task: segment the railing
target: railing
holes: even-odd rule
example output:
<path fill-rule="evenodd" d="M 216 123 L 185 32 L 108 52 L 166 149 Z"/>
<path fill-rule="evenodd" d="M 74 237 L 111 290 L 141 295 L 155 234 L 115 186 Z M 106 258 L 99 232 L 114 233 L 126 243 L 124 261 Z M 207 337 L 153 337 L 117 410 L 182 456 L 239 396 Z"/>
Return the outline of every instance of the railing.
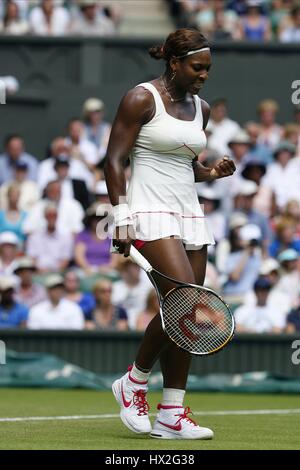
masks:
<path fill-rule="evenodd" d="M 114 373 L 126 370 L 128 365 L 133 361 L 142 336 L 140 333 L 130 332 L 125 333 L 111 332 L 85 331 L 79 332 L 67 331 L 0 330 L 0 340 L 5 343 L 6 348 L 20 352 L 43 352 L 56 355 L 65 360 L 97 373 Z M 300 377 L 300 351 L 300 335 L 268 335 L 240 334 L 235 336 L 232 342 L 222 351 L 214 355 L 206 357 L 194 357 L 191 372 L 200 375 L 211 373 L 240 373 L 252 371 L 268 371 L 294 377 Z"/>

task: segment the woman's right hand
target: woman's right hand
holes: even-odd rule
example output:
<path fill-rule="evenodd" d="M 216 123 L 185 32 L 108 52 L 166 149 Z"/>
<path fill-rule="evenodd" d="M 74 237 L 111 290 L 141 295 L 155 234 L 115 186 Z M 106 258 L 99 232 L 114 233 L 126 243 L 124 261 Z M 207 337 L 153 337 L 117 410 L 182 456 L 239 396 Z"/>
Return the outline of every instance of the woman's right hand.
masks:
<path fill-rule="evenodd" d="M 134 240 L 134 236 L 133 227 L 132 225 L 125 225 L 127 226 L 116 227 L 113 242 L 113 246 L 117 248 L 118 252 L 126 257 L 130 256 L 130 249 L 131 245 Z"/>

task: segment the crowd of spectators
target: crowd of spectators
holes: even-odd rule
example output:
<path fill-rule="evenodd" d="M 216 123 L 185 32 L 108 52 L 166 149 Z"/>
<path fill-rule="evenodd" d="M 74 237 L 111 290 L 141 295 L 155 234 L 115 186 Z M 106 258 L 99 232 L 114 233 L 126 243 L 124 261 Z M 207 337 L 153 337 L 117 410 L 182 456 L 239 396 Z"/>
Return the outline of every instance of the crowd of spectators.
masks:
<path fill-rule="evenodd" d="M 145 273 L 128 258 L 111 253 L 112 222 L 108 194 L 103 172 L 103 165 L 111 126 L 105 119 L 104 103 L 99 98 L 89 98 L 83 103 L 81 117 L 71 119 L 62 135 L 55 137 L 48 147 L 44 161 L 39 161 L 29 153 L 23 137 L 16 134 L 6 136 L 3 143 L 3 152 L 0 156 L 0 328 L 18 327 L 55 329 L 144 330 L 158 310 L 156 295 Z M 226 99 L 217 99 L 211 105 L 211 116 L 207 128 L 208 147 L 200 157 L 204 165 L 211 167 L 226 154 L 234 159 L 237 169 L 232 177 L 196 184 L 199 199 L 213 230 L 216 244 L 210 247 L 205 285 L 220 293 L 235 311 L 238 331 L 279 333 L 300 330 L 300 106 L 295 106 L 289 123 L 280 124 L 280 108 L 274 100 L 267 99 L 257 104 L 257 119 L 242 125 L 229 117 Z M 130 166 L 126 170 L 126 177 L 130 178 Z"/>
<path fill-rule="evenodd" d="M 272 40 L 277 40 L 284 43 L 300 42 L 300 4 L 299 0 L 166 0 L 174 17 L 178 27 L 194 27 L 198 29 L 212 41 L 224 41 L 228 40 L 266 42 Z"/>
<path fill-rule="evenodd" d="M 111 1 L 91 0 L 2 0 L 0 3 L 0 34 L 19 36 L 24 35 L 51 36 L 64 36 L 68 35 L 85 36 L 109 36 L 117 34 L 119 25 L 122 17 L 121 12 Z"/>

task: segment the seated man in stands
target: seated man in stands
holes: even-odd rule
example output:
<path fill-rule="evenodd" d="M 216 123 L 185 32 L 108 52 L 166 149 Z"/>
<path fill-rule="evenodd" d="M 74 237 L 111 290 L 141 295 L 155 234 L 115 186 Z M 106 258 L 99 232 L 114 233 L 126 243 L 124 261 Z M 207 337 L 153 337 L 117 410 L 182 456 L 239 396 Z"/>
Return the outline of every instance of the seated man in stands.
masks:
<path fill-rule="evenodd" d="M 65 297 L 64 280 L 62 276 L 55 274 L 48 276 L 46 284 L 48 295 L 48 299 L 36 305 L 30 309 L 27 325 L 28 329 L 63 329 L 68 330 L 70 329 L 79 330 L 84 328 L 84 317 L 81 308 L 76 303 L 64 298 Z"/>
<path fill-rule="evenodd" d="M 272 285 L 268 279 L 261 277 L 259 277 L 254 284 L 254 290 L 256 297 L 256 301 L 255 305 L 245 305 L 240 307 L 235 311 L 236 329 L 237 332 L 261 333 L 282 333 L 285 325 L 285 315 L 281 312 L 277 311 L 267 303 L 268 298 Z"/>

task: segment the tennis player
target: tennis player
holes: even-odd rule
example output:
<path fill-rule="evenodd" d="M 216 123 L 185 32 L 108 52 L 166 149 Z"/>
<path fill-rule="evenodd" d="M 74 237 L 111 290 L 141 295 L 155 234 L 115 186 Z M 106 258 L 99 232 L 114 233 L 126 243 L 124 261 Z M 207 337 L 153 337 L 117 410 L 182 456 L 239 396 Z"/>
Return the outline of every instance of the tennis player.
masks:
<path fill-rule="evenodd" d="M 114 213 L 115 229 L 113 244 L 121 253 L 128 257 L 131 243 L 146 257 L 153 267 L 170 277 L 186 282 L 203 285 L 207 260 L 207 245 L 213 244 L 214 240 L 198 201 L 194 182 L 201 182 L 232 175 L 235 170 L 234 162 L 225 156 L 213 169 L 204 167 L 198 160 L 198 156 L 206 146 L 205 128 L 209 119 L 210 107 L 198 94 L 208 77 L 211 64 L 211 54 L 208 42 L 198 30 L 180 29 L 170 34 L 163 45 L 152 47 L 149 51 L 152 58 L 165 60 L 166 66 L 164 74 L 150 82 L 138 84 L 123 97 L 114 122 L 108 147 L 105 171 L 107 186 Z M 214 431 L 197 425 L 189 416 L 190 408 L 183 406 L 186 384 L 192 356 L 178 347 L 168 339 L 162 328 L 160 315 L 156 315 L 148 326 L 133 365 L 127 373 L 113 384 L 113 393 L 121 408 L 121 419 L 130 430 L 137 433 L 149 433 L 152 437 L 166 439 L 211 439 Z M 153 430 L 148 415 L 149 406 L 146 397 L 148 381 L 153 365 L 159 358 L 163 377 L 163 396 Z M 127 193 L 124 171 L 124 164 L 130 155 L 131 176 Z M 159 287 L 164 296 L 174 286 L 168 281 L 158 280 Z"/>

